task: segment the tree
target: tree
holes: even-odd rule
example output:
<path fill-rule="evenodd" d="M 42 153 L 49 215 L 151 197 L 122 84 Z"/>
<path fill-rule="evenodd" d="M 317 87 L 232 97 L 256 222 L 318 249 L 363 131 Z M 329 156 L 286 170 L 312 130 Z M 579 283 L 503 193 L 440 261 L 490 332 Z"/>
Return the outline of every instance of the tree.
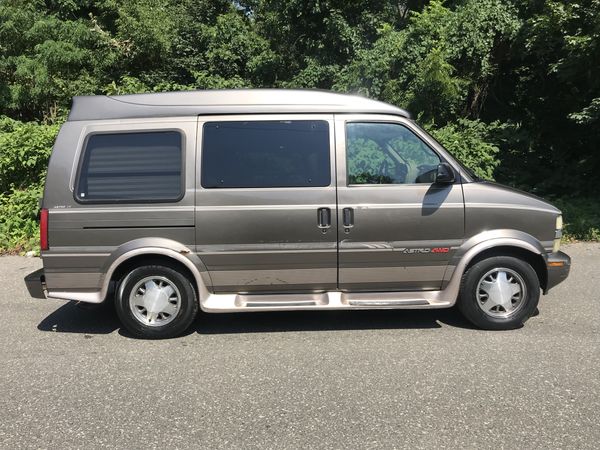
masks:
<path fill-rule="evenodd" d="M 600 14 L 600 0 L 559 1 L 555 0 L 291 0 L 283 2 L 274 0 L 3 0 L 0 4 L 0 208 L 0 233 L 8 229 L 4 216 L 20 216 L 15 234 L 10 227 L 11 245 L 26 247 L 36 217 L 30 210 L 39 191 L 51 138 L 68 111 L 73 95 L 118 94 L 211 88 L 270 87 L 320 88 L 361 94 L 407 108 L 443 143 L 478 174 L 548 196 L 598 197 L 598 188 L 594 176 L 600 167 Z M 597 236 L 598 219 L 585 211 L 585 220 L 578 221 L 577 236 Z M 568 208 L 568 212 L 594 210 L 594 199 L 563 203 L 589 206 Z"/>

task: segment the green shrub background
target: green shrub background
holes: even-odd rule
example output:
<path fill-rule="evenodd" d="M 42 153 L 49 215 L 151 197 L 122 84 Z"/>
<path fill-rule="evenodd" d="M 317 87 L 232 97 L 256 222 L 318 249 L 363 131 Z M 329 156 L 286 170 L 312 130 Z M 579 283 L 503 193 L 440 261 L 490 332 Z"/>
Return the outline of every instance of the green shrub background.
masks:
<path fill-rule="evenodd" d="M 25 252 L 31 250 L 38 251 L 38 220 L 39 200 L 43 194 L 43 187 L 48 161 L 54 141 L 59 129 L 59 124 L 40 124 L 33 122 L 20 122 L 3 116 L 0 120 L 0 251 L 7 252 Z"/>
<path fill-rule="evenodd" d="M 481 178 L 495 180 L 548 198 L 564 211 L 566 239 L 598 240 L 600 236 L 600 188 L 595 177 L 600 171 L 600 3 L 596 0 L 555 1 L 549 0 L 367 0 L 359 2 L 335 0 L 93 0 L 82 2 L 67 0 L 3 0 L 0 4 L 0 253 L 36 250 L 38 203 L 53 142 L 74 95 L 117 94 L 215 88 L 316 88 L 361 94 L 407 108 L 430 133 Z"/>

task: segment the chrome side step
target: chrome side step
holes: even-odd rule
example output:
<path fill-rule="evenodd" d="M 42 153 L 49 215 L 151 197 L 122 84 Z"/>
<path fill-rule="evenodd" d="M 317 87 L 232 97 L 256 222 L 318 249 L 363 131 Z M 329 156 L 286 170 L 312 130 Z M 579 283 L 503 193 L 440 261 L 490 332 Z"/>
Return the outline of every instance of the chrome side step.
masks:
<path fill-rule="evenodd" d="M 305 301 L 292 301 L 294 302 L 286 301 L 282 301 L 278 302 L 272 301 L 266 301 L 262 302 L 258 301 L 250 302 L 245 303 L 243 306 L 248 308 L 271 307 L 289 307 L 312 306 L 316 306 L 317 302 L 309 300 Z"/>
<path fill-rule="evenodd" d="M 443 308 L 452 306 L 454 302 L 440 298 L 443 291 L 409 292 L 350 292 L 331 291 L 320 293 L 288 294 L 209 294 L 200 300 L 202 311 L 209 312 L 280 311 L 291 310 L 340 310 L 363 309 L 400 309 Z"/>
<path fill-rule="evenodd" d="M 408 306 L 429 305 L 428 301 L 424 299 L 406 300 L 361 300 L 357 299 L 355 300 L 349 300 L 348 303 L 351 306 L 392 307 L 395 306 L 401 307 L 402 306 Z"/>
<path fill-rule="evenodd" d="M 327 293 L 307 293 L 305 294 L 282 294 L 278 295 L 274 294 L 237 294 L 235 297 L 235 305 L 240 308 L 275 308 L 298 307 L 314 307 L 320 305 L 326 305 L 329 300 Z"/>

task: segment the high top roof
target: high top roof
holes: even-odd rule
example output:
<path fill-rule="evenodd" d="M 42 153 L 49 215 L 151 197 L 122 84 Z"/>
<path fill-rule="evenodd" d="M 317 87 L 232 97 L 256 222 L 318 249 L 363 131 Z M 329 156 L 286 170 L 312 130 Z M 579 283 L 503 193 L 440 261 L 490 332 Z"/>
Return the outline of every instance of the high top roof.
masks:
<path fill-rule="evenodd" d="M 390 114 L 410 118 L 409 113 L 392 105 L 362 97 L 317 90 L 255 89 L 240 89 L 236 90 L 205 90 L 111 96 L 80 96 L 74 97 L 68 121 L 180 116 L 231 114 L 338 113 L 369 113 Z"/>

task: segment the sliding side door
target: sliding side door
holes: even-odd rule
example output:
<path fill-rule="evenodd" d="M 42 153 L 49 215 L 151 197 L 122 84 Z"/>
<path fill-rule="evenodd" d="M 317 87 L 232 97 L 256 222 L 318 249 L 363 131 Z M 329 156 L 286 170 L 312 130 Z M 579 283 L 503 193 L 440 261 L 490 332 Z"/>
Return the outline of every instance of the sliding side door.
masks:
<path fill-rule="evenodd" d="M 254 115 L 242 116 L 200 117 L 198 124 L 199 147 L 198 160 L 200 178 L 196 190 L 196 236 L 197 252 L 207 267 L 215 293 L 301 292 L 337 289 L 337 242 L 334 128 L 332 115 Z"/>

